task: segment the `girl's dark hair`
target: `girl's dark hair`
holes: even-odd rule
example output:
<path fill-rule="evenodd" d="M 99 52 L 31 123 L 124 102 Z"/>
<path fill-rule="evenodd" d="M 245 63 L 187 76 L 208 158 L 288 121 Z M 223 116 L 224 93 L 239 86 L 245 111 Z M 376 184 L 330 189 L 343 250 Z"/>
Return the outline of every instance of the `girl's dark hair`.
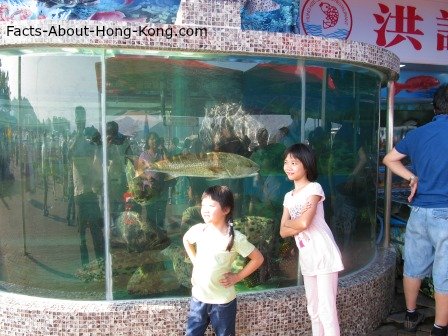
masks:
<path fill-rule="evenodd" d="M 234 198 L 232 191 L 227 186 L 216 185 L 209 187 L 204 191 L 202 195 L 202 199 L 209 197 L 214 201 L 218 202 L 222 208 L 228 208 L 229 212 L 226 216 L 226 220 L 229 225 L 229 232 L 230 240 L 227 246 L 226 251 L 230 251 L 232 247 L 234 242 L 234 238 L 235 234 L 234 233 L 233 222 Z"/>
<path fill-rule="evenodd" d="M 291 146 L 285 150 L 284 155 L 284 159 L 289 155 L 300 161 L 303 165 L 307 175 L 307 179 L 312 182 L 316 181 L 318 177 L 317 163 L 317 159 L 315 154 L 312 149 L 307 145 L 302 143 L 298 143 Z"/>

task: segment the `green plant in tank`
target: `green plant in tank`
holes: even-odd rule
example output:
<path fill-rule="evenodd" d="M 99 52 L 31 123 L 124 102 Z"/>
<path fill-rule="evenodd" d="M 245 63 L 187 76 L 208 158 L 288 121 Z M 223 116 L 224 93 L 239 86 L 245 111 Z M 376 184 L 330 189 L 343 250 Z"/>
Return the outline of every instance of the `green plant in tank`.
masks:
<path fill-rule="evenodd" d="M 272 261 L 275 257 L 275 247 L 278 235 L 274 220 L 270 218 L 257 216 L 245 216 L 235 220 L 234 222 L 235 228 L 245 235 L 260 251 L 265 256 L 265 261 L 261 267 L 250 276 L 243 280 L 243 284 L 250 288 L 257 286 L 268 281 L 270 276 L 273 274 Z M 245 258 L 237 258 L 232 267 L 237 271 L 243 268 L 247 261 Z"/>
<path fill-rule="evenodd" d="M 421 292 L 428 296 L 432 298 L 434 298 L 435 291 L 434 288 L 432 277 L 428 277 L 422 280 Z"/>
<path fill-rule="evenodd" d="M 137 175 L 133 162 L 129 159 L 126 164 L 126 176 L 128 185 L 128 189 L 132 196 L 135 201 L 142 205 L 147 204 L 148 201 L 159 193 L 159 191 L 156 187 L 151 185 L 145 186 L 145 179 L 142 177 Z"/>
<path fill-rule="evenodd" d="M 75 272 L 75 276 L 85 282 L 99 281 L 103 281 L 105 276 L 105 263 L 103 258 L 99 258 L 90 262 L 79 269 Z"/>

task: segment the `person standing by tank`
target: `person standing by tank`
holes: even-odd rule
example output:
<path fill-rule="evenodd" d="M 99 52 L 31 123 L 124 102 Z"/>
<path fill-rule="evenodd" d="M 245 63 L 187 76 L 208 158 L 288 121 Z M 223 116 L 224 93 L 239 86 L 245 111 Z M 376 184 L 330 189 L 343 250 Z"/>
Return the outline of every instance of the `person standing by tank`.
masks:
<path fill-rule="evenodd" d="M 119 132 L 119 126 L 117 122 L 113 121 L 106 122 L 107 159 L 107 167 L 109 182 L 109 199 L 111 216 L 114 222 L 121 212 L 124 211 L 124 203 L 123 196 L 127 189 L 127 183 L 125 171 L 126 164 L 126 160 L 131 159 L 132 153 L 130 138 Z"/>
<path fill-rule="evenodd" d="M 344 269 L 340 253 L 330 229 L 325 221 L 323 204 L 325 199 L 324 191 L 317 181 L 318 174 L 317 167 L 317 162 L 315 154 L 308 145 L 297 143 L 285 150 L 284 171 L 288 179 L 294 183 L 294 189 L 285 194 L 280 227 L 280 234 L 281 238 L 294 237 L 299 253 L 300 270 L 303 275 L 305 291 L 307 302 L 307 308 L 311 321 L 313 336 L 340 336 L 340 328 L 336 302 L 338 282 L 338 273 Z"/>
<path fill-rule="evenodd" d="M 80 236 L 80 246 L 81 262 L 83 266 L 89 264 L 89 255 L 86 238 L 86 232 L 88 228 L 92 236 L 93 246 L 96 258 L 104 258 L 104 246 L 102 224 L 102 218 L 99 203 L 98 193 L 101 187 L 101 180 L 100 167 L 95 164 L 98 145 L 86 136 L 86 112 L 83 106 L 76 106 L 75 112 L 76 133 L 69 146 L 69 159 L 71 163 L 73 183 L 73 192 L 77 224 Z"/>
<path fill-rule="evenodd" d="M 448 332 L 448 261 L 447 257 L 448 249 L 448 141 L 448 85 L 442 85 L 436 92 L 433 98 L 434 116 L 432 122 L 411 131 L 384 157 L 383 162 L 393 173 L 409 181 L 410 193 L 408 200 L 411 206 L 411 212 L 407 223 L 405 237 L 403 282 L 407 311 L 405 317 L 404 326 L 407 331 L 416 331 L 420 323 L 424 320 L 425 316 L 416 310 L 417 306 L 417 297 L 423 278 L 432 274 L 435 294 L 435 321 L 430 335 L 439 336 L 446 336 Z M 412 166 L 408 169 L 401 161 L 409 157 Z"/>
<path fill-rule="evenodd" d="M 151 164 L 160 160 L 167 159 L 167 153 L 163 151 L 161 144 L 160 145 L 161 139 L 158 134 L 154 132 L 150 132 L 147 137 L 144 151 L 140 155 L 136 164 L 136 170 L 142 172 L 143 183 L 143 187 L 151 194 L 145 207 L 146 209 L 146 219 L 149 226 L 157 233 L 157 240 L 150 242 L 150 248 L 158 248 L 161 246 L 166 246 L 169 241 L 165 227 L 165 222 L 166 208 L 168 200 L 168 184 L 165 180 L 165 174 L 151 171 Z"/>
<path fill-rule="evenodd" d="M 236 329 L 237 299 L 235 285 L 254 272 L 262 265 L 264 258 L 260 251 L 251 243 L 247 239 L 247 237 L 233 227 L 233 212 L 235 203 L 232 191 L 226 186 L 216 185 L 208 188 L 203 192 L 201 199 L 201 212 L 203 223 L 199 223 L 191 227 L 183 236 L 183 245 L 193 266 L 191 282 L 192 286 L 192 296 L 190 301 L 186 332 L 186 336 L 201 336 L 205 335 L 207 327 L 211 324 L 217 336 L 236 336 Z M 248 259 L 248 263 L 237 273 L 232 273 L 232 264 L 238 255 Z"/>

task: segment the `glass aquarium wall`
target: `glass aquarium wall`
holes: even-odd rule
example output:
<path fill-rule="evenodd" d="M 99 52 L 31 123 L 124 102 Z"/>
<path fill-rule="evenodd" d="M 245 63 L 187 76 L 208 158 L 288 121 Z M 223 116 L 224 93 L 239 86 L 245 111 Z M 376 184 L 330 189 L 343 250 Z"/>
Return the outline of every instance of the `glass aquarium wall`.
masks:
<path fill-rule="evenodd" d="M 111 50 L 53 50 L 4 51 L 0 69 L 1 100 L 0 263 L 0 286 L 2 290 L 31 295 L 82 300 L 176 297 L 190 295 L 191 264 L 182 247 L 182 235 L 193 225 L 201 222 L 200 199 L 205 188 L 217 184 L 228 185 L 236 195 L 235 224 L 264 254 L 265 262 L 260 269 L 237 286 L 239 292 L 279 288 L 300 284 L 297 252 L 293 239 L 280 239 L 279 228 L 284 194 L 293 188 L 283 172 L 283 152 L 290 145 L 301 141 L 312 145 L 318 157 L 319 181 L 325 192 L 325 216 L 341 250 L 347 274 L 364 266 L 373 258 L 377 238 L 376 197 L 380 76 L 377 72 L 356 66 L 294 59 L 210 55 L 189 53 L 166 53 Z M 247 260 L 239 259 L 233 265 L 235 271 L 243 267 Z"/>
<path fill-rule="evenodd" d="M 100 122 L 101 112 L 98 87 L 98 75 L 95 71 L 95 64 L 100 61 L 100 57 L 86 56 L 54 55 L 50 53 L 30 53 L 19 56 L 11 55 L 1 57 L 1 149 L 0 214 L 0 277 L 2 290 L 47 297 L 78 298 L 105 298 L 104 278 L 79 279 L 83 272 L 81 265 L 104 258 L 103 215 L 100 204 L 102 185 L 101 164 L 96 159 L 101 151 Z M 77 225 L 82 217 L 87 220 Z"/>

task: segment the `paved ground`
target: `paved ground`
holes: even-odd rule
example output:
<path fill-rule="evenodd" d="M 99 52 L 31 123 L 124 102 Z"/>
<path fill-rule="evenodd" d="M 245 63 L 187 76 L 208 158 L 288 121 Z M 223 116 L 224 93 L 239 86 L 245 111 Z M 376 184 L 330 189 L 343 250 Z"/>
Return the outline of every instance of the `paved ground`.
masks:
<path fill-rule="evenodd" d="M 403 336 L 408 335 L 425 336 L 429 335 L 434 321 L 434 300 L 421 294 L 418 299 L 418 310 L 426 316 L 426 318 L 415 333 L 407 332 L 403 330 L 403 323 L 405 312 L 405 306 L 401 280 L 397 280 L 396 285 L 395 301 L 390 315 L 381 326 L 371 333 L 367 334 L 367 336 Z"/>

